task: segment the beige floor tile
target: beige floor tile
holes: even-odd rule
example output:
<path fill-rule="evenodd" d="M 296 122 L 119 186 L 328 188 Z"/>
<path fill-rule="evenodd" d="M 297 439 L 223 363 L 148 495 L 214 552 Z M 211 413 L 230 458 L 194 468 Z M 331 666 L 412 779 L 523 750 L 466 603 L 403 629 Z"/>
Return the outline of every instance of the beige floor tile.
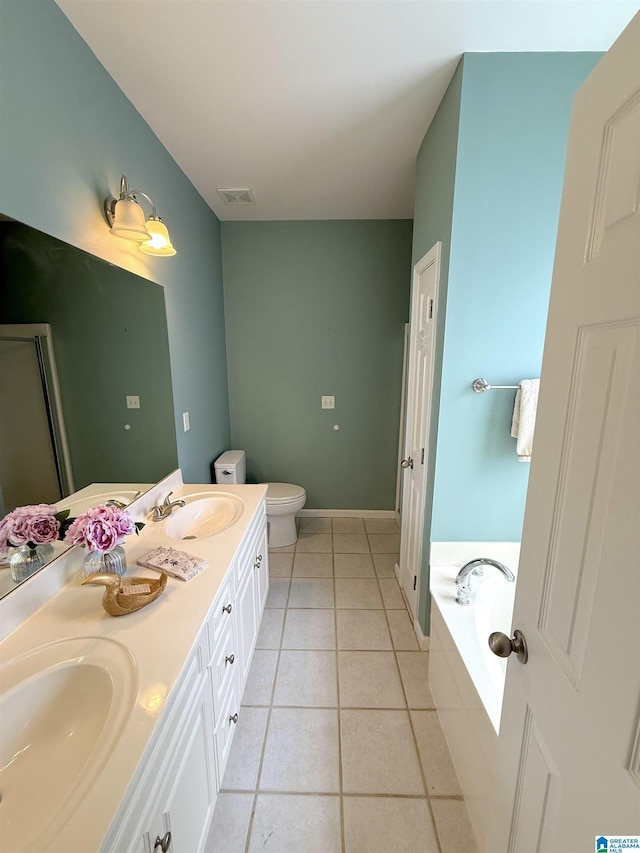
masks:
<path fill-rule="evenodd" d="M 348 793 L 390 794 L 403 795 L 425 795 L 419 763 L 407 712 L 391 710 L 340 710 L 343 781 L 343 790 Z"/>
<path fill-rule="evenodd" d="M 291 583 L 291 587 L 289 595 L 289 607 L 294 608 L 334 608 L 334 582 L 332 578 L 299 578 L 293 577 Z"/>
<path fill-rule="evenodd" d="M 408 707 L 414 709 L 431 709 L 435 707 L 428 680 L 429 652 L 397 652 L 397 659 L 404 688 L 407 699 Z"/>
<path fill-rule="evenodd" d="M 394 652 L 340 651 L 338 655 L 338 663 L 340 698 L 340 707 L 375 708 L 405 708 L 406 704 Z"/>
<path fill-rule="evenodd" d="M 388 650 L 393 649 L 384 611 L 348 610 L 336 610 L 338 648 L 345 650 Z"/>
<path fill-rule="evenodd" d="M 367 537 L 364 533 L 360 534 L 341 534 L 337 533 L 333 535 L 333 543 L 334 553 L 369 553 L 369 546 Z"/>
<path fill-rule="evenodd" d="M 268 560 L 269 558 L 269 572 L 270 578 L 283 577 L 289 577 L 292 572 L 292 567 L 294 555 L 293 552 L 287 553 L 283 553 L 275 551 L 269 551 Z"/>
<path fill-rule="evenodd" d="M 248 853 L 341 853 L 341 839 L 340 798 L 336 796 L 306 796 L 267 794 L 259 794 L 257 798 Z"/>
<path fill-rule="evenodd" d="M 399 548 L 399 535 L 397 534 L 368 534 L 371 551 L 373 553 L 384 553 L 397 555 Z"/>
<path fill-rule="evenodd" d="M 278 649 L 280 645 L 285 612 L 285 609 L 264 609 L 256 644 L 256 649 Z"/>
<path fill-rule="evenodd" d="M 472 827 L 464 800 L 433 799 L 431 802 L 437 830 L 441 845 L 442 853 L 479 853 Z"/>
<path fill-rule="evenodd" d="M 270 577 L 269 590 L 265 606 L 268 608 L 286 608 L 289 592 L 290 581 L 289 577 Z"/>
<path fill-rule="evenodd" d="M 293 567 L 293 577 L 333 577 L 333 558 L 331 554 L 317 553 L 306 553 L 302 552 L 295 555 Z"/>
<path fill-rule="evenodd" d="M 368 534 L 398 534 L 399 530 L 397 522 L 391 518 L 366 518 L 364 521 L 366 530 Z"/>
<path fill-rule="evenodd" d="M 336 656 L 335 651 L 316 651 L 282 650 L 273 702 L 276 706 L 300 706 L 333 707 L 337 706 L 337 689 Z"/>
<path fill-rule="evenodd" d="M 275 650 L 255 649 L 242 700 L 242 705 L 270 705 L 271 697 L 279 652 Z"/>
<path fill-rule="evenodd" d="M 267 708 L 243 707 L 240 711 L 237 726 L 224 775 L 221 788 L 225 790 L 255 790 L 257 783 L 258 773 L 269 712 Z"/>
<path fill-rule="evenodd" d="M 436 711 L 425 710 L 410 712 L 422 765 L 427 784 L 429 795 L 452 796 L 461 795 L 461 791 Z"/>
<path fill-rule="evenodd" d="M 370 554 L 334 554 L 334 571 L 335 577 L 376 577 L 373 562 Z"/>
<path fill-rule="evenodd" d="M 435 830 L 427 799 L 360 797 L 344 797 L 345 847 L 346 853 L 432 853 L 439 853 Z"/>
<path fill-rule="evenodd" d="M 204 848 L 204 853 L 244 853 L 246 844 L 248 828 L 252 810 L 254 794 L 226 793 L 220 792 L 217 798 L 212 822 Z"/>
<path fill-rule="evenodd" d="M 393 641 L 394 648 L 397 650 L 418 650 L 419 646 L 415 634 L 413 626 L 407 611 L 405 610 L 387 610 L 386 613 Z"/>
<path fill-rule="evenodd" d="M 406 606 L 398 583 L 395 578 L 380 578 L 379 583 L 385 609 L 397 609 L 406 610 Z"/>
<path fill-rule="evenodd" d="M 298 539 L 296 547 L 296 553 L 332 553 L 332 535 L 329 533 L 301 533 Z"/>
<path fill-rule="evenodd" d="M 333 609 L 293 609 L 287 610 L 282 647 L 290 649 L 313 649 L 324 650 L 336 648 L 335 618 Z"/>
<path fill-rule="evenodd" d="M 299 519 L 300 523 L 299 531 L 303 533 L 331 533 L 332 527 L 332 519 L 325 517 L 303 517 Z"/>
<path fill-rule="evenodd" d="M 342 609 L 381 609 L 383 605 L 377 579 L 361 578 L 335 578 L 336 607 Z"/>
<path fill-rule="evenodd" d="M 372 554 L 372 558 L 374 563 L 374 567 L 378 578 L 392 578 L 396 577 L 394 568 L 397 561 L 397 558 L 396 554 Z"/>
<path fill-rule="evenodd" d="M 261 790 L 316 793 L 321 792 L 334 793 L 340 790 L 339 772 L 338 715 L 336 710 L 308 708 L 274 708 L 271 713 L 259 786 Z"/>
<path fill-rule="evenodd" d="M 273 554 L 284 553 L 291 553 L 295 551 L 295 542 L 294 544 L 286 546 L 275 548 L 269 548 L 269 555 Z"/>
<path fill-rule="evenodd" d="M 333 534 L 365 534 L 365 529 L 363 519 L 359 518 L 333 518 Z"/>

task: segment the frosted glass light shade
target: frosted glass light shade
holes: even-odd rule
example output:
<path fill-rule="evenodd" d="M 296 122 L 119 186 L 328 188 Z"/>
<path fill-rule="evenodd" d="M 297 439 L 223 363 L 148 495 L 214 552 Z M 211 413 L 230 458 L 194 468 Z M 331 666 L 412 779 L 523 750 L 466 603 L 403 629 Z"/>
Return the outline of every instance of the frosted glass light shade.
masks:
<path fill-rule="evenodd" d="M 120 199 L 115 204 L 113 216 L 113 224 L 111 230 L 112 235 L 118 237 L 138 241 L 148 240 L 150 236 L 149 232 L 145 226 L 145 216 L 143 208 L 134 199 Z"/>
<path fill-rule="evenodd" d="M 146 227 L 151 239 L 147 240 L 140 245 L 140 251 L 147 254 L 161 256 L 172 256 L 177 253 L 171 242 L 167 228 L 159 218 L 149 218 L 146 223 Z"/>

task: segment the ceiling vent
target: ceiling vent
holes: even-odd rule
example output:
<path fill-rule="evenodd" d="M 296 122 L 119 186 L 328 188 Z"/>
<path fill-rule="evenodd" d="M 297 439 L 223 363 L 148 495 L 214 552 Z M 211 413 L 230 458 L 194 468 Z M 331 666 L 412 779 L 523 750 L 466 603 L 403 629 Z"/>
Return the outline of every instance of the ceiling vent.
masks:
<path fill-rule="evenodd" d="M 252 192 L 249 188 L 218 188 L 217 190 L 225 203 L 229 205 L 236 205 L 255 204 L 255 199 Z"/>

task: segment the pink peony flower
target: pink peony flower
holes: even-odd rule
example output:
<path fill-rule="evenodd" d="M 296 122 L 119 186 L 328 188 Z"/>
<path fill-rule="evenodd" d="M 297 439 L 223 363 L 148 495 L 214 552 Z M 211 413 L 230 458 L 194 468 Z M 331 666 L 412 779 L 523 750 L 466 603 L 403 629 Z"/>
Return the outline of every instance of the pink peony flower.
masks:
<path fill-rule="evenodd" d="M 60 523 L 55 516 L 46 515 L 42 516 L 32 516 L 27 526 L 27 541 L 37 545 L 40 544 L 48 544 L 55 541 L 58 537 L 60 528 Z"/>
<path fill-rule="evenodd" d="M 18 546 L 29 542 L 35 545 L 40 544 L 48 544 L 58 538 L 60 527 L 60 523 L 55 517 L 58 511 L 55 506 L 47 504 L 23 506 L 17 508 L 7 515 L 0 523 L 0 545 L 9 545 Z"/>
<path fill-rule="evenodd" d="M 89 509 L 76 518 L 68 528 L 64 540 L 71 544 L 85 546 L 91 550 L 107 553 L 117 545 L 121 544 L 126 536 L 138 530 L 130 514 L 125 510 L 113 506 L 99 505 Z"/>
<path fill-rule="evenodd" d="M 106 553 L 112 550 L 119 542 L 118 532 L 111 522 L 95 519 L 88 521 L 84 528 L 84 536 L 88 546 L 91 550 Z"/>

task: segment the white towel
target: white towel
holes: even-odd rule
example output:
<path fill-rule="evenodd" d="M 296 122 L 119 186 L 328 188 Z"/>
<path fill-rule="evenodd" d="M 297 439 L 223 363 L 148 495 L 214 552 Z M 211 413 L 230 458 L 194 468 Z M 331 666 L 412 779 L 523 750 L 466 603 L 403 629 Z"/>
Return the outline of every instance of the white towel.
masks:
<path fill-rule="evenodd" d="M 530 462 L 532 450 L 537 406 L 540 379 L 521 380 L 516 394 L 511 429 L 511 436 L 518 439 L 516 449 L 519 462 Z"/>

